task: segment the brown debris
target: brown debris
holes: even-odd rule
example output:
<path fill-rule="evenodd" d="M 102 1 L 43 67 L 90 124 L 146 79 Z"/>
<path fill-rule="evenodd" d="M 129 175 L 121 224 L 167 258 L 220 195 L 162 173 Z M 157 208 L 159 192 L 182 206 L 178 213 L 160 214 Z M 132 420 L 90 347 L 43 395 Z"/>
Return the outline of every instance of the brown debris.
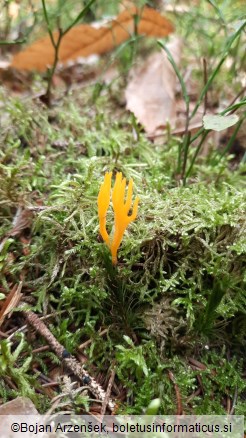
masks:
<path fill-rule="evenodd" d="M 96 382 L 94 378 L 89 375 L 81 366 L 74 356 L 70 355 L 64 347 L 58 342 L 54 336 L 49 330 L 45 324 L 41 321 L 35 313 L 28 311 L 22 310 L 23 315 L 27 321 L 40 335 L 44 337 L 51 347 L 52 349 L 70 372 L 72 372 L 82 383 L 87 385 L 90 389 L 91 393 L 98 399 L 104 401 L 107 396 L 105 392 L 101 386 Z M 113 411 L 114 407 L 114 402 L 109 398 L 107 403 L 109 410 Z"/>
<path fill-rule="evenodd" d="M 112 50 L 116 47 L 136 34 L 160 37 L 166 36 L 174 30 L 172 23 L 166 18 L 152 8 L 145 7 L 139 10 L 136 6 L 122 12 L 105 27 L 96 28 L 88 24 L 83 24 L 75 27 L 66 33 L 62 39 L 59 52 L 59 62 L 65 63 L 68 61 L 83 57 L 87 57 L 94 54 L 103 54 Z M 49 66 L 53 65 L 55 52 L 49 35 L 34 43 L 13 57 L 11 66 L 17 69 L 30 71 L 35 70 L 42 72 L 46 70 Z M 57 42 L 60 33 L 56 30 L 53 34 L 54 41 Z M 135 15 L 139 15 L 139 21 L 136 23 Z"/>

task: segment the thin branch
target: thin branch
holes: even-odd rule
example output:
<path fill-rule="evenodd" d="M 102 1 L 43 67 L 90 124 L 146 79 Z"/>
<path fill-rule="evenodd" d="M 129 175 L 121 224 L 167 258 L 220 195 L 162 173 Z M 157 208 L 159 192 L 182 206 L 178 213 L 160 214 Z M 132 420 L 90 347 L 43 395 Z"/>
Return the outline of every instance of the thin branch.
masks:
<path fill-rule="evenodd" d="M 113 364 L 113 369 L 111 370 L 111 374 L 109 380 L 107 389 L 105 398 L 102 404 L 101 411 L 101 416 L 103 417 L 105 414 L 107 406 L 109 402 L 111 393 L 112 387 L 114 380 L 116 372 Z"/>
<path fill-rule="evenodd" d="M 203 74 L 204 86 L 205 86 L 208 80 L 207 71 L 207 63 L 205 58 L 203 58 Z M 207 95 L 208 90 L 207 89 L 204 98 L 204 107 L 203 116 L 205 115 L 208 107 L 208 93 Z"/>
<path fill-rule="evenodd" d="M 52 349 L 70 372 L 71 372 L 84 384 L 88 385 L 92 394 L 98 399 L 102 401 L 107 400 L 107 395 L 103 389 L 100 384 L 98 384 L 94 378 L 90 376 L 88 372 L 83 369 L 80 364 L 75 357 L 71 355 L 57 340 L 47 327 L 40 319 L 36 314 L 31 311 L 27 310 L 21 310 L 21 312 L 27 321 L 40 335 L 44 337 Z M 113 411 L 115 406 L 114 402 L 109 398 L 108 399 L 107 404 L 109 409 Z"/>
<path fill-rule="evenodd" d="M 168 374 L 169 378 L 172 382 L 174 385 L 175 392 L 177 401 L 177 410 L 176 415 L 182 415 L 183 413 L 182 401 L 180 391 L 178 386 L 175 381 L 175 379 L 173 373 L 169 370 L 168 369 Z"/>

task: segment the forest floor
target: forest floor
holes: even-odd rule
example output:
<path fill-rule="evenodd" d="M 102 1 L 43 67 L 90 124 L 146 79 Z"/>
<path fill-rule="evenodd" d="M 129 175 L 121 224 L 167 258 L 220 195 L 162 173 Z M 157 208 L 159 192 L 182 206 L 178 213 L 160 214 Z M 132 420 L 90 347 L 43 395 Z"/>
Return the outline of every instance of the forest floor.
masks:
<path fill-rule="evenodd" d="M 16 72 L 9 69 L 1 71 L 0 114 L 0 397 L 1 404 L 21 395 L 31 398 L 40 413 L 62 408 L 77 413 L 103 413 L 141 414 L 147 411 L 152 401 L 158 398 L 158 413 L 163 414 L 244 415 L 246 411 L 246 230 L 245 79 L 243 75 L 245 60 L 245 29 L 240 11 L 243 2 L 232 2 L 230 7 L 223 4 L 218 14 L 210 3 L 202 1 L 181 13 L 174 8 L 168 14 L 182 43 L 178 64 L 181 81 L 175 80 L 171 100 L 165 105 L 174 108 L 175 118 L 152 132 L 148 124 L 157 114 L 150 109 L 146 120 L 139 124 L 138 110 L 126 110 L 135 88 L 129 87 L 129 70 L 136 65 L 147 69 L 146 58 L 161 50 L 155 38 L 139 39 L 133 49 L 130 44 L 115 52 L 100 57 L 95 65 L 86 66 L 82 76 L 80 63 L 56 72 L 52 84 L 52 98 L 44 100 L 48 80 L 44 74 Z M 134 200 L 139 197 L 138 213 L 126 229 L 117 253 L 117 264 L 112 263 L 111 252 L 114 237 L 124 222 L 123 206 L 109 205 L 107 223 L 110 245 L 104 242 L 98 216 L 98 194 L 107 172 L 112 172 L 112 190 L 120 172 L 126 179 L 126 188 L 133 179 L 133 194 L 126 213 L 132 215 Z M 213 127 L 214 119 L 207 119 L 207 130 L 203 118 L 204 113 L 219 116 L 234 126 Z M 190 115 L 197 105 L 196 118 L 188 120 L 183 98 L 189 97 Z M 96 390 L 91 387 L 92 378 L 96 381 Z M 172 62 L 178 52 L 172 52 Z M 122 183 L 121 195 L 125 199 Z"/>

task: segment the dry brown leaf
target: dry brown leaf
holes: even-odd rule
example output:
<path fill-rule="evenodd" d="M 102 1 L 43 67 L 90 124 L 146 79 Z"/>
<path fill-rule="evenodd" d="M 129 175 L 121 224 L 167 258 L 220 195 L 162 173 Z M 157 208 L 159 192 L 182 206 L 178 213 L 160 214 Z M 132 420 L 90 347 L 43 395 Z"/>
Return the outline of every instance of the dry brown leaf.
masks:
<path fill-rule="evenodd" d="M 13 288 L 3 303 L 0 312 L 0 326 L 1 326 L 5 318 L 18 304 L 22 296 L 21 292 L 22 286 L 22 282 L 17 286 L 16 284 Z"/>
<path fill-rule="evenodd" d="M 9 428 L 6 428 L 6 424 L 8 425 L 7 421 L 5 416 L 10 415 L 11 415 L 10 417 L 6 417 L 12 419 L 11 418 L 12 415 L 13 416 L 26 415 L 33 415 L 37 416 L 38 412 L 35 406 L 31 400 L 25 397 L 17 397 L 15 399 L 3 404 L 1 404 L 0 409 L 0 428 L 2 436 L 6 436 L 6 438 L 9 434 Z M 3 435 L 5 430 L 7 434 Z"/>
<path fill-rule="evenodd" d="M 33 217 L 33 213 L 29 210 L 27 210 L 21 207 L 18 207 L 14 218 L 12 223 L 12 227 L 10 231 L 7 234 L 7 236 L 11 236 L 12 237 L 20 235 L 24 229 L 29 228 L 31 225 Z"/>
<path fill-rule="evenodd" d="M 0 252 L 1 252 L 8 238 L 8 237 L 12 237 L 19 236 L 25 228 L 30 228 L 31 226 L 33 215 L 32 211 L 21 208 L 23 207 L 18 207 L 14 218 L 13 218 L 11 230 L 7 233 L 6 234 L 2 241 L 0 241 Z"/>
<path fill-rule="evenodd" d="M 138 14 L 139 18 L 137 25 L 137 34 L 160 37 L 163 37 L 174 31 L 172 23 L 152 8 L 146 7 L 141 9 L 134 7 L 129 10 L 123 11 L 105 27 L 96 28 L 87 24 L 82 24 L 71 29 L 64 37 L 61 42 L 59 53 L 59 61 L 63 63 L 81 57 L 87 57 L 93 54 L 102 54 L 110 51 L 131 37 L 134 33 L 135 21 L 134 17 Z M 13 57 L 11 66 L 17 69 L 24 70 L 31 70 L 44 71 L 53 64 L 54 58 L 54 49 L 48 35 L 32 44 L 24 50 Z M 58 32 L 54 32 L 53 35 L 55 42 L 58 38 Z"/>
<path fill-rule="evenodd" d="M 167 58 L 166 54 L 163 50 L 159 53 L 155 53 L 148 58 L 143 65 L 132 72 L 132 78 L 129 82 L 125 91 L 125 95 L 128 109 L 133 112 L 139 122 L 144 126 L 145 130 L 148 134 L 154 134 L 158 128 L 164 128 L 168 119 L 174 125 L 175 113 L 175 95 L 177 79 L 173 68 Z M 177 65 L 179 63 L 181 48 L 181 39 L 175 38 L 168 46 Z"/>

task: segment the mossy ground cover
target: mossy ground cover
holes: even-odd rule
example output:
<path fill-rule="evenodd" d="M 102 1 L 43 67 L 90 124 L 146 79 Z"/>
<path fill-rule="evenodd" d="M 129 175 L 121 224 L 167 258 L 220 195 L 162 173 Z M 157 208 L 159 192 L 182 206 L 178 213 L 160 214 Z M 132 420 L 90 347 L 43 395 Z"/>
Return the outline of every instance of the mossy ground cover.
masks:
<path fill-rule="evenodd" d="M 142 413 L 154 398 L 161 399 L 160 413 L 175 414 L 181 407 L 184 414 L 245 414 L 246 408 L 245 355 L 246 351 L 246 283 L 245 162 L 230 166 L 233 156 L 226 155 L 218 161 L 216 150 L 197 159 L 190 178 L 185 186 L 175 176 L 181 139 L 172 136 L 160 144 L 153 144 L 137 126 L 133 117 L 117 106 L 109 87 L 95 100 L 92 85 L 62 96 L 57 105 L 49 109 L 37 99 L 13 97 L 2 87 L 0 174 L 0 232 L 3 239 L 0 257 L 0 279 L 2 299 L 21 281 L 24 305 L 46 320 L 46 324 L 59 342 L 72 354 L 78 354 L 81 343 L 87 370 L 106 388 L 112 366 L 116 372 L 112 396 L 119 401 L 118 413 Z M 60 361 L 50 349 L 42 349 L 46 342 L 24 327 L 25 320 L 16 308 L 1 326 L 0 385 L 1 402 L 5 402 L 20 394 L 29 396 L 43 413 L 52 405 L 52 398 L 67 387 Z M 140 197 L 138 218 L 128 227 L 118 254 L 118 266 L 112 266 L 110 254 L 99 234 L 97 196 L 106 171 L 122 172 L 126 179 L 134 179 L 134 194 Z M 10 235 L 18 206 L 29 212 L 29 221 L 20 234 Z M 93 403 L 85 393 L 67 401 L 76 412 L 91 411 Z M 45 376 L 52 381 L 53 371 L 60 383 L 48 392 L 43 386 Z M 110 209 L 107 219 L 108 231 L 113 227 L 113 213 Z M 191 147 L 187 161 L 194 155 Z"/>

